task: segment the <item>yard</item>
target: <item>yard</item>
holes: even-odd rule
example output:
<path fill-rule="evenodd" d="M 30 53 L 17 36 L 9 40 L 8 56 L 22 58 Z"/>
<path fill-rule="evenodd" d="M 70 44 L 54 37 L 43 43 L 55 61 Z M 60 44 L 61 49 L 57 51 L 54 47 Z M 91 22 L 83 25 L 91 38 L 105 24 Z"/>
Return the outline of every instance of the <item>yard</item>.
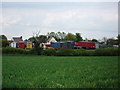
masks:
<path fill-rule="evenodd" d="M 2 81 L 3 85 L 2 84 L 3 88 L 108 88 L 106 87 L 113 88 L 117 88 L 118 86 L 118 57 L 116 56 L 91 56 L 67 57 L 44 56 L 29 56 L 19 55 L 15 56 L 5 55 L 2 57 L 3 73 Z"/>

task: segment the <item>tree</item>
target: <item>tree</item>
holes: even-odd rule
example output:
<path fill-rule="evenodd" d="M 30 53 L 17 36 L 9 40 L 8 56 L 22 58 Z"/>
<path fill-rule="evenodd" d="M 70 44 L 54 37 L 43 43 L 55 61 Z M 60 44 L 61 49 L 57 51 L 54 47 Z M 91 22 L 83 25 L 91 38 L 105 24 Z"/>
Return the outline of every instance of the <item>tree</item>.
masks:
<path fill-rule="evenodd" d="M 107 43 L 107 38 L 105 37 L 103 37 L 103 41 L 106 45 Z"/>
<path fill-rule="evenodd" d="M 52 32 L 48 32 L 47 35 L 49 37 L 54 37 L 57 41 L 61 41 L 64 40 L 64 39 L 66 35 L 66 33 L 62 32 L 56 32 L 58 33 Z"/>
<path fill-rule="evenodd" d="M 116 40 L 113 38 L 109 38 L 107 41 L 107 45 L 118 45 L 118 40 Z"/>
<path fill-rule="evenodd" d="M 57 31 L 56 36 L 57 41 L 63 41 L 66 35 L 66 33 L 62 32 L 58 32 Z"/>
<path fill-rule="evenodd" d="M 9 44 L 8 41 L 4 39 L 0 39 L 0 42 L 2 42 L 2 47 L 6 47 L 10 45 Z M 0 44 L 0 46 L 1 46 L 1 45 Z"/>
<path fill-rule="evenodd" d="M 80 33 L 76 33 L 76 41 L 78 42 L 79 41 L 83 41 L 83 40 Z"/>
<path fill-rule="evenodd" d="M 38 39 L 40 31 L 36 32 L 33 33 L 34 43 L 35 54 L 39 55 L 41 52 L 40 43 Z"/>
<path fill-rule="evenodd" d="M 87 41 L 89 41 L 86 37 L 83 41 L 89 42 Z"/>
<path fill-rule="evenodd" d="M 33 37 L 31 37 L 27 40 L 35 40 L 35 38 Z"/>
<path fill-rule="evenodd" d="M 70 33 L 69 33 L 65 36 L 65 40 L 70 41 L 76 41 L 76 36 L 74 34 Z"/>
<path fill-rule="evenodd" d="M 120 34 L 118 34 L 117 38 L 120 45 Z"/>
<path fill-rule="evenodd" d="M 47 35 L 49 37 L 54 37 L 55 39 L 56 35 L 55 32 L 48 32 Z"/>
<path fill-rule="evenodd" d="M 47 36 L 43 35 L 39 35 L 38 39 L 39 38 L 47 38 Z"/>
<path fill-rule="evenodd" d="M 98 42 L 98 40 L 96 39 L 92 39 L 92 42 Z"/>
<path fill-rule="evenodd" d="M 4 35 L 0 35 L 0 43 L 1 41 L 0 45 L 1 43 L 0 47 L 3 46 L 1 47 L 5 47 L 9 46 L 9 44 L 7 40 L 7 37 Z"/>
<path fill-rule="evenodd" d="M 6 39 L 8 38 L 4 35 L 0 35 L 0 39 L 8 40 Z"/>

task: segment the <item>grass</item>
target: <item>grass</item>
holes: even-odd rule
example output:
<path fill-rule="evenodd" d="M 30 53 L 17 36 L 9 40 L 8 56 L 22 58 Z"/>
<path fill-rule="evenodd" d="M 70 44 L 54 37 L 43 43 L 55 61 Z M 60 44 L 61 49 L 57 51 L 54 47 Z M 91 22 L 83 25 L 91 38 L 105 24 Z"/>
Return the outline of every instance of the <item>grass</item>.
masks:
<path fill-rule="evenodd" d="M 118 57 L 116 56 L 95 56 L 91 57 L 87 56 L 83 57 L 58 57 L 50 56 L 52 57 L 46 56 L 19 56 L 21 55 L 15 56 L 9 56 L 5 55 L 4 57 L 3 55 L 3 76 L 2 80 L 3 84 L 3 88 L 117 88 L 118 86 Z"/>

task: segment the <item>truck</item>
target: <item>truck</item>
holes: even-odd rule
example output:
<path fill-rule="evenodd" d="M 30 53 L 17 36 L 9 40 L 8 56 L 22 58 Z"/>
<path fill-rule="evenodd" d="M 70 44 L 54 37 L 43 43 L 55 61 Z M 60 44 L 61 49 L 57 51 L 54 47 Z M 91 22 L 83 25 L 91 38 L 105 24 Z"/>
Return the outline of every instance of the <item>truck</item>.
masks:
<path fill-rule="evenodd" d="M 75 47 L 77 47 L 87 49 L 95 49 L 95 42 L 75 42 Z"/>

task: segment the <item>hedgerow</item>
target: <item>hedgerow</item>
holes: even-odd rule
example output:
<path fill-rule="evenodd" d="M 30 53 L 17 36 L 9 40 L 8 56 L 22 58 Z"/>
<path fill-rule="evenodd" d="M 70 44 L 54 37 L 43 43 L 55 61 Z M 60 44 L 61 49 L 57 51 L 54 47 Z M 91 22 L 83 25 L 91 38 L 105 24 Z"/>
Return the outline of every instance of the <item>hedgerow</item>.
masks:
<path fill-rule="evenodd" d="M 52 56 L 119 56 L 120 54 L 120 49 L 114 48 L 106 48 L 100 49 L 102 48 L 92 50 L 80 49 L 64 49 L 66 48 L 62 49 L 54 50 L 56 49 L 50 49 L 42 50 L 41 48 L 37 49 L 37 51 L 36 53 L 36 49 L 32 48 L 34 49 L 27 50 L 18 48 L 6 47 L 4 48 L 2 48 L 2 53 L 5 54 L 26 54 L 24 55 L 28 54 L 33 55 L 31 54 L 35 55 L 39 55 Z"/>

